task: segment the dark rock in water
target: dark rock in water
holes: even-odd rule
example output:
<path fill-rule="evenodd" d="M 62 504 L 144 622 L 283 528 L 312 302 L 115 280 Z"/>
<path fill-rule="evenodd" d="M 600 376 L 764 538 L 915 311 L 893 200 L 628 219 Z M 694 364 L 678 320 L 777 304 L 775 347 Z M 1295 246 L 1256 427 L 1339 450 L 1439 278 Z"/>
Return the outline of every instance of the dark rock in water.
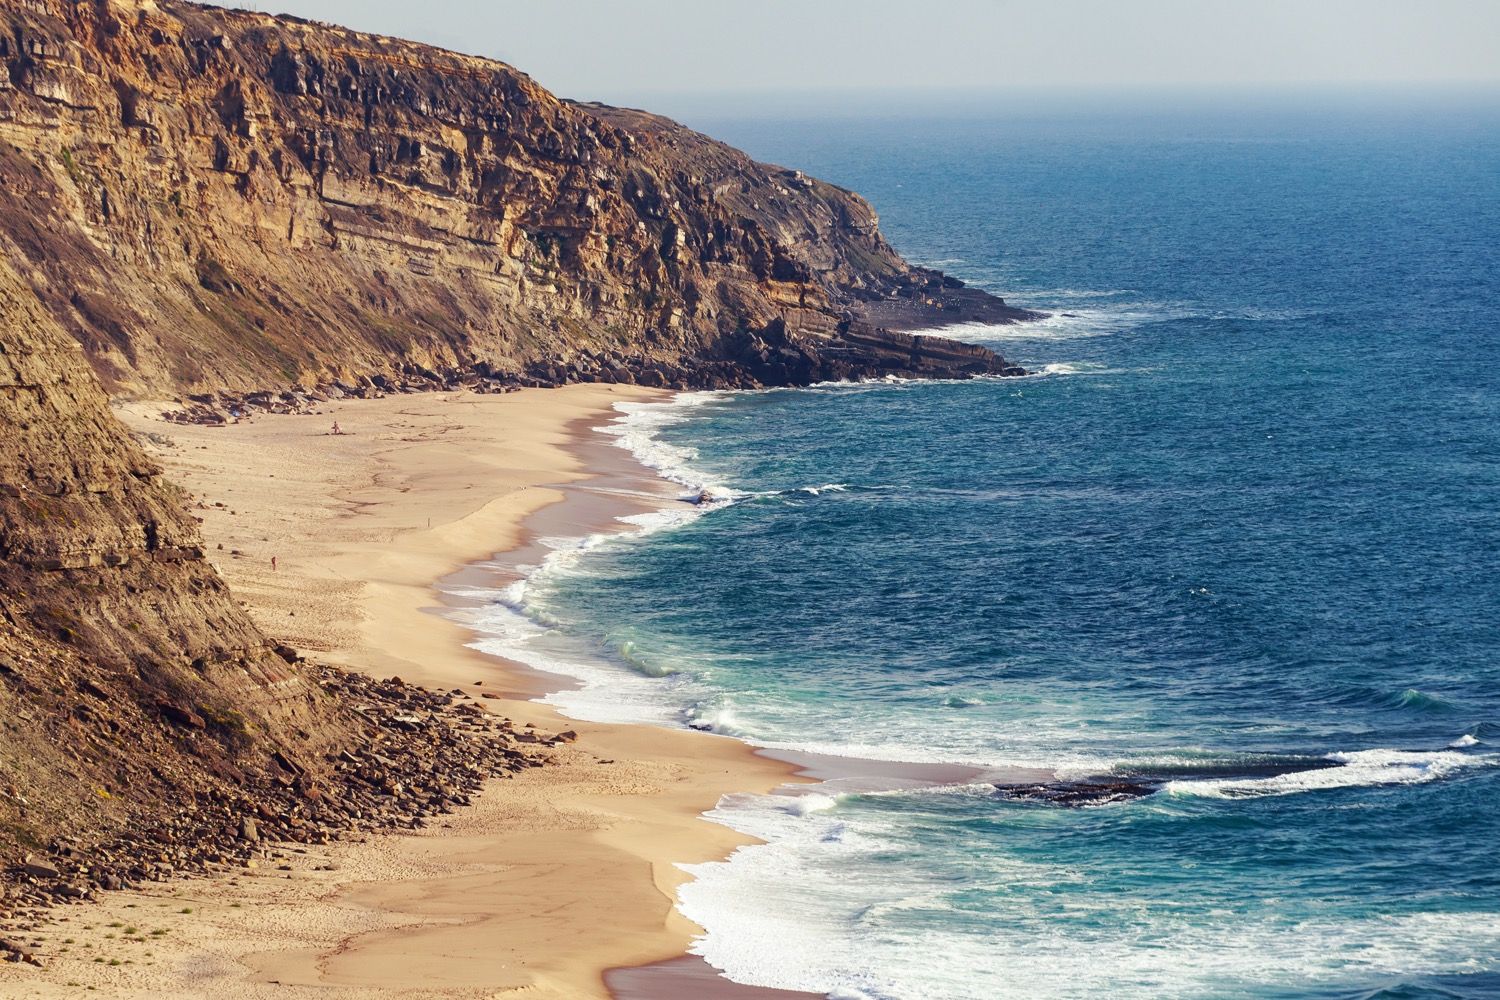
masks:
<path fill-rule="evenodd" d="M 1249 758 L 1224 762 L 1218 765 L 1207 763 L 1191 767 L 1145 770 L 1134 774 L 1114 775 L 1089 779 L 1018 784 L 995 784 L 997 797 L 1021 801 L 1029 801 L 1064 806 L 1088 806 L 1130 801 L 1154 794 L 1172 781 L 1255 779 L 1341 766 L 1336 762 L 1323 758 L 1266 755 L 1262 758 Z"/>
<path fill-rule="evenodd" d="M 1002 798 L 1064 806 L 1079 806 L 1100 805 L 1133 800 L 1152 794 L 1161 787 L 1160 783 L 1134 780 L 1100 780 L 1096 781 L 1064 781 L 1029 784 L 995 784 L 996 794 Z"/>
<path fill-rule="evenodd" d="M 1046 315 L 1010 306 L 1003 299 L 964 285 L 959 279 L 914 267 L 913 275 L 927 280 L 928 284 L 923 288 L 907 287 L 886 298 L 858 303 L 853 309 L 864 322 L 893 331 L 910 331 L 939 328 L 964 323 L 1002 325 L 1039 319 Z"/>
<path fill-rule="evenodd" d="M 1207 762 L 1175 767 L 1159 767 L 1136 769 L 1116 776 L 1121 778 L 1161 786 L 1170 781 L 1216 779 L 1256 779 L 1343 766 L 1339 763 L 1322 757 L 1280 755 L 1265 755 L 1224 761 L 1216 764 Z"/>

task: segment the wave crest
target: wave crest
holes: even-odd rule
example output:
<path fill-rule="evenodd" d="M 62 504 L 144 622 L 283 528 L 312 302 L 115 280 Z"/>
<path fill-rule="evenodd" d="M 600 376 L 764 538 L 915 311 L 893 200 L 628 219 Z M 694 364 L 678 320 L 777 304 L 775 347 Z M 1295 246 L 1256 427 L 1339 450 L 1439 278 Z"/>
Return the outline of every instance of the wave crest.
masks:
<path fill-rule="evenodd" d="M 1343 766 L 1314 769 L 1257 778 L 1185 779 L 1168 782 L 1162 790 L 1171 795 L 1207 798 L 1252 798 L 1345 788 L 1419 784 L 1450 778 L 1468 770 L 1495 765 L 1500 759 L 1500 754 L 1482 755 L 1460 753 L 1455 751 L 1415 752 L 1386 749 L 1328 754 L 1327 759 Z"/>

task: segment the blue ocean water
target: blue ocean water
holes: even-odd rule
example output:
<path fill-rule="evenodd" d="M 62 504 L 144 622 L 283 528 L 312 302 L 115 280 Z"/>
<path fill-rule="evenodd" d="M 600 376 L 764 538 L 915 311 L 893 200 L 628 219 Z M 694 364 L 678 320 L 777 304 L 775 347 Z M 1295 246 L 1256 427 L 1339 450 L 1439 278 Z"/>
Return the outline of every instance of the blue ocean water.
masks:
<path fill-rule="evenodd" d="M 585 688 L 556 698 L 576 714 L 700 725 L 762 745 L 854 757 L 974 765 L 961 783 L 815 787 L 809 794 L 730 797 L 713 815 L 767 842 L 695 871 L 681 907 L 708 931 L 699 952 L 742 982 L 877 1000 L 1016 998 L 1500 998 L 1500 224 L 1500 102 L 1446 97 L 1396 108 L 1375 104 L 979 111 L 926 118 L 693 122 L 753 153 L 865 193 L 901 252 L 1053 315 L 1018 327 L 956 329 L 1039 373 L 1028 378 L 695 395 L 632 410 L 615 430 L 639 455 L 685 485 L 726 498 L 694 516 L 648 519 L 643 532 L 568 545 L 497 610 L 491 647 L 585 679 Z M 1044 767 L 1062 781 L 1127 781 L 1137 792 L 1073 806 L 997 790 L 995 772 Z"/>

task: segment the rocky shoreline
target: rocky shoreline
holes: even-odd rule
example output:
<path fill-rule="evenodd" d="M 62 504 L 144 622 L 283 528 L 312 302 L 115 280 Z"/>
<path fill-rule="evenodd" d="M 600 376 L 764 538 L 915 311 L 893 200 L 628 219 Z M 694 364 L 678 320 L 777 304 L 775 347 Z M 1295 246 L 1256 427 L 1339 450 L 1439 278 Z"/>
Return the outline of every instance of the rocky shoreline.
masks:
<path fill-rule="evenodd" d="M 161 417 L 172 424 L 224 424 L 264 414 L 316 413 L 320 405 L 343 399 L 372 399 L 400 393 L 466 390 L 482 394 L 506 393 L 525 388 L 552 388 L 573 384 L 620 384 L 684 391 L 806 386 L 822 382 L 871 380 L 889 377 L 916 379 L 967 379 L 981 376 L 1018 377 L 1030 373 L 985 348 L 937 337 L 901 333 L 850 323 L 838 342 L 821 344 L 787 334 L 783 324 L 755 333 L 745 332 L 736 340 L 733 359 L 661 361 L 638 355 L 582 350 L 569 359 L 532 363 L 521 371 L 507 371 L 485 362 L 439 369 L 408 363 L 366 375 L 315 382 L 311 387 L 247 392 L 208 392 L 179 397 L 180 408 L 163 411 Z"/>
<path fill-rule="evenodd" d="M 861 318 L 867 325 L 899 332 L 913 332 L 945 328 L 961 324 L 1002 325 L 1044 318 L 1045 314 L 1008 305 L 1005 299 L 966 285 L 963 281 L 939 272 L 918 268 L 913 270 L 917 279 L 897 286 L 887 295 L 863 301 L 859 308 Z"/>
<path fill-rule="evenodd" d="M 419 829 L 469 803 L 488 781 L 552 762 L 551 747 L 576 739 L 572 731 L 553 734 L 511 722 L 482 708 L 483 689 L 439 691 L 308 662 L 285 646 L 276 654 L 301 666 L 310 683 L 336 702 L 358 739 L 316 761 L 300 761 L 279 750 L 272 755 L 274 770 L 245 772 L 243 783 L 200 790 L 157 819 L 138 821 L 103 844 L 61 835 L 0 873 L 0 934 L 0 956 L 12 961 L 36 961 L 15 935 L 35 929 L 56 906 L 93 901 L 97 893 L 180 877 L 209 877 L 268 864 L 281 846 L 318 845 L 371 833 Z M 181 730 L 202 730 L 209 722 L 192 709 L 164 704 L 161 714 Z"/>

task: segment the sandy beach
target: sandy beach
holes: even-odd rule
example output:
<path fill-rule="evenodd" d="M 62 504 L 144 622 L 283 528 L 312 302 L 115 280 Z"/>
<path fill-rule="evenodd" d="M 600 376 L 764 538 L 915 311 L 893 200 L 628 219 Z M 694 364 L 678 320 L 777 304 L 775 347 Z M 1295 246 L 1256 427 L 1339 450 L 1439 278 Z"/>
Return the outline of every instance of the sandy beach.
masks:
<path fill-rule="evenodd" d="M 678 501 L 621 450 L 604 448 L 592 428 L 609 421 L 615 402 L 661 398 L 666 394 L 632 387 L 577 386 L 500 395 L 437 393 L 331 403 L 319 415 L 266 417 L 224 428 L 165 424 L 158 404 L 127 404 L 121 418 L 150 439 L 169 476 L 192 494 L 212 559 L 267 634 L 318 659 L 432 688 L 467 690 L 495 713 L 551 731 L 576 730 L 579 740 L 558 748 L 558 764 L 492 783 L 477 803 L 430 830 L 314 849 L 268 845 L 255 866 L 211 880 L 165 882 L 56 912 L 57 924 L 35 934 L 47 967 L 0 970 L 0 985 L 36 996 L 72 996 L 88 986 L 117 997 L 457 997 L 604 998 L 606 970 L 680 960 L 696 929 L 672 908 L 681 865 L 727 856 L 745 838 L 699 817 L 727 791 L 769 790 L 789 779 L 794 767 L 755 755 L 739 741 L 686 731 L 575 722 L 539 705 L 494 694 L 538 691 L 538 677 L 465 647 L 474 635 L 447 616 L 434 582 L 527 541 L 526 518 L 571 496 L 551 517 L 570 521 L 583 533 L 608 527 L 619 514 Z M 636 482 L 638 491 L 588 491 L 592 476 Z M 703 982 L 685 974 L 682 988 L 637 988 L 705 996 Z"/>

